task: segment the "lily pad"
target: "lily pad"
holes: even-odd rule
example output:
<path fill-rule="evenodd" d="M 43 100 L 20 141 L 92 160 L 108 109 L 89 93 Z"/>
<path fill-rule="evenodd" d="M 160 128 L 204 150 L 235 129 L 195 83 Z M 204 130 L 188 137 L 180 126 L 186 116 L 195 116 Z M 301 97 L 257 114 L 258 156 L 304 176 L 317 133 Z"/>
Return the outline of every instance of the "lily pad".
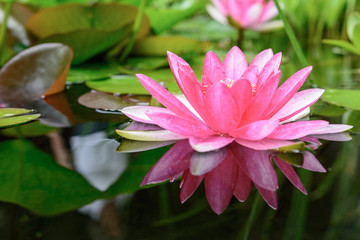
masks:
<path fill-rule="evenodd" d="M 185 19 L 193 14 L 197 11 L 204 8 L 207 1 L 201 0 L 188 0 L 180 2 L 181 3 L 172 8 L 167 8 L 163 9 L 147 7 L 145 11 L 150 18 L 151 26 L 154 32 L 158 34 L 168 29 L 169 29 L 177 23 Z"/>
<path fill-rule="evenodd" d="M 79 100 L 79 103 L 89 108 L 99 109 L 110 110 L 119 110 L 125 107 L 143 103 L 143 104 L 147 104 L 150 98 L 146 97 L 142 97 L 142 99 L 137 98 L 137 99 L 126 96 L 115 96 L 111 94 L 108 94 L 100 92 L 93 91 L 85 94 L 79 97 L 78 102 Z"/>
<path fill-rule="evenodd" d="M 117 43 L 127 41 L 131 33 L 131 28 L 135 20 L 138 10 L 136 7 L 130 5 L 115 3 L 98 3 L 93 5 L 79 4 L 64 4 L 44 9 L 39 11 L 30 18 L 27 24 L 27 29 L 41 40 L 39 42 L 59 42 L 66 43 L 74 49 L 74 64 L 78 64 L 107 49 Z M 141 27 L 136 38 L 142 38 L 149 32 L 150 26 L 149 19 L 145 16 L 141 24 Z"/>
<path fill-rule="evenodd" d="M 325 93 L 322 95 L 321 99 L 324 101 L 328 102 L 328 103 L 340 106 L 345 107 L 356 110 L 360 110 L 360 91 L 358 90 L 353 90 L 333 89 L 326 89 Z"/>
<path fill-rule="evenodd" d="M 89 88 L 94 89 L 98 91 L 110 93 L 126 94 L 149 95 L 148 91 L 143 87 L 138 79 L 134 76 L 122 75 L 117 76 L 113 76 L 111 79 L 92 81 L 87 81 L 86 84 Z M 160 78 L 152 78 L 159 82 L 164 82 L 166 86 L 170 92 L 180 92 L 180 90 L 174 79 L 172 74 L 170 70 L 166 72 L 169 74 L 169 78 L 163 78 L 159 74 Z"/>
<path fill-rule="evenodd" d="M 201 51 L 201 42 L 197 40 L 190 38 L 179 36 L 151 36 L 138 41 L 135 44 L 132 53 L 137 55 L 154 56 L 166 56 L 168 50 L 180 55 L 197 52 Z"/>
<path fill-rule="evenodd" d="M 12 140 L 14 141 L 5 141 L 0 143 L 2 151 L 0 153 L 0 178 L 2 183 L 0 186 L 0 200 L 3 201 L 15 203 L 32 210 L 36 213 L 44 215 L 51 215 L 75 209 L 100 197 L 101 193 L 90 185 L 79 173 L 62 167 L 56 163 L 51 156 L 37 149 L 28 141 Z"/>
<path fill-rule="evenodd" d="M 85 82 L 90 80 L 94 80 L 110 78 L 113 75 L 119 74 L 121 70 L 119 66 L 115 64 L 106 63 L 102 62 L 103 63 L 93 63 L 83 64 L 79 66 L 74 66 L 70 68 L 67 79 L 66 80 L 67 82 L 76 83 L 80 83 Z"/>
<path fill-rule="evenodd" d="M 48 96 L 60 92 L 64 89 L 67 73 L 69 69 L 72 57 L 72 51 L 68 46 L 58 43 L 50 43 L 48 44 L 41 44 L 27 49 L 21 52 L 7 62 L 0 70 L 0 101 L 8 103 L 20 103 L 27 102 L 38 99 L 44 96 Z"/>
<path fill-rule="evenodd" d="M 18 108 L 0 108 L 0 128 L 8 127 L 17 125 L 29 122 L 37 119 L 42 115 L 38 114 L 28 114 L 33 112 L 33 110 L 24 109 Z"/>

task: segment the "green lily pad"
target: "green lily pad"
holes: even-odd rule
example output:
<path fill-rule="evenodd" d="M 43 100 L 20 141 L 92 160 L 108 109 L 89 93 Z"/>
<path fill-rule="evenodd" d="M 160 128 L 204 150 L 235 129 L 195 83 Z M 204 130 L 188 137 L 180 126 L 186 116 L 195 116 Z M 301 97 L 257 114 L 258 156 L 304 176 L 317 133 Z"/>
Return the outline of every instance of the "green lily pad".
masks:
<path fill-rule="evenodd" d="M 19 131 L 23 137 L 37 137 L 46 135 L 52 132 L 60 130 L 57 128 L 51 127 L 44 125 L 39 121 L 35 121 L 24 125 L 17 126 L 17 128 L 7 128 L 3 129 L 0 131 L 1 135 L 13 137 L 18 137 Z"/>
<path fill-rule="evenodd" d="M 358 90 L 352 90 L 332 89 L 326 89 L 325 93 L 322 95 L 321 99 L 324 101 L 328 102 L 328 103 L 340 106 L 345 107 L 356 110 L 360 110 L 360 91 Z"/>
<path fill-rule="evenodd" d="M 0 128 L 8 127 L 17 125 L 29 122 L 37 119 L 42 115 L 38 114 L 26 114 L 33 112 L 32 110 L 17 108 L 0 108 Z"/>
<path fill-rule="evenodd" d="M 142 39 L 136 42 L 132 51 L 132 53 L 137 55 L 154 56 L 166 56 L 168 50 L 180 55 L 197 52 L 201 51 L 201 42 L 197 40 L 185 37 L 179 36 L 153 36 Z"/>
<path fill-rule="evenodd" d="M 346 111 L 346 109 L 342 108 L 342 107 L 330 104 L 324 103 L 323 101 L 319 101 L 317 102 L 311 106 L 311 113 L 316 115 L 328 117 L 335 117 L 343 115 Z"/>
<path fill-rule="evenodd" d="M 39 11 L 30 18 L 27 24 L 27 29 L 39 38 L 41 42 L 61 42 L 71 46 L 74 50 L 74 64 L 79 64 L 107 49 L 119 42 L 123 43 L 127 41 L 131 33 L 131 29 L 136 17 L 138 9 L 130 5 L 115 3 L 98 3 L 93 5 L 77 4 L 64 4 L 44 9 Z M 149 31 L 150 26 L 148 18 L 145 16 L 141 24 L 137 37 L 140 38 L 144 37 Z"/>
<path fill-rule="evenodd" d="M 113 75 L 119 74 L 121 71 L 119 66 L 115 64 L 107 63 L 101 62 L 103 63 L 95 63 L 83 64 L 78 66 L 74 66 L 70 68 L 67 79 L 65 80 L 68 82 L 76 83 L 80 83 L 85 82 L 90 80 L 94 80 L 110 78 Z"/>
<path fill-rule="evenodd" d="M 0 200 L 3 201 L 15 203 L 32 210 L 36 213 L 44 215 L 52 215 L 75 209 L 81 206 L 101 197 L 101 192 L 91 186 L 79 173 L 62 167 L 54 162 L 52 157 L 35 148 L 29 141 L 12 140 L 0 142 L 1 151 L 0 152 L 0 178 L 2 183 L 0 186 Z"/>
<path fill-rule="evenodd" d="M 175 7 L 171 8 L 162 9 L 147 7 L 145 11 L 150 18 L 151 26 L 154 32 L 158 34 L 168 29 L 169 29 L 177 23 L 187 18 L 193 14 L 197 11 L 204 8 L 207 1 L 201 0 L 187 0 L 183 1 Z"/>
<path fill-rule="evenodd" d="M 145 88 L 141 84 L 139 80 L 134 76 L 122 75 L 117 76 L 113 76 L 111 79 L 92 81 L 87 81 L 86 84 L 89 88 L 94 89 L 98 91 L 110 93 L 127 94 L 136 94 L 140 95 L 149 94 Z M 168 79 L 161 78 L 153 79 L 159 82 L 164 82 L 166 86 L 170 92 L 181 92 L 175 80 L 167 78 Z M 170 70 L 169 74 L 173 77 Z"/>

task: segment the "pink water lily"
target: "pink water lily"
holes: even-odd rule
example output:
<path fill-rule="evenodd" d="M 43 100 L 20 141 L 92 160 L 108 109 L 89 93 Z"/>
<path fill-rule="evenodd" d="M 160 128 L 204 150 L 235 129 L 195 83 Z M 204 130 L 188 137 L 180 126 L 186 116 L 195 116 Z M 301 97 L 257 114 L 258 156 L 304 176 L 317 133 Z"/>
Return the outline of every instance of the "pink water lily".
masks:
<path fill-rule="evenodd" d="M 213 5 L 209 5 L 207 8 L 210 15 L 216 20 L 224 24 L 228 23 L 228 19 L 230 18 L 232 23 L 234 23 L 240 28 L 248 29 L 252 29 L 258 31 L 281 27 L 283 25 L 281 21 L 269 21 L 279 14 L 273 1 L 259 0 L 212 0 Z"/>
<path fill-rule="evenodd" d="M 187 186 L 182 195 L 182 201 L 186 200 L 197 187 L 201 180 L 205 179 L 206 194 L 213 210 L 220 214 L 226 207 L 233 193 L 240 200 L 245 200 L 239 196 L 242 189 L 246 194 L 249 185 L 252 181 L 269 205 L 276 208 L 276 200 L 277 179 L 271 163 L 272 160 L 301 191 L 305 191 L 293 168 L 271 151 L 305 141 L 309 143 L 309 147 L 316 148 L 321 143 L 316 139 L 321 138 L 344 141 L 351 139 L 344 132 L 352 126 L 340 124 L 331 124 L 322 120 L 306 120 L 300 119 L 309 113 L 309 107 L 319 99 L 324 90 L 316 88 L 298 91 L 310 73 L 312 67 L 307 67 L 297 72 L 279 86 L 280 76 L 281 53 L 273 54 L 271 49 L 262 51 L 248 64 L 244 55 L 238 47 L 233 47 L 222 62 L 214 52 L 208 52 L 205 57 L 201 82 L 199 82 L 191 68 L 184 60 L 173 53 L 168 53 L 170 67 L 181 90 L 184 95 L 175 96 L 149 77 L 140 74 L 136 75 L 142 84 L 165 108 L 148 106 L 136 106 L 124 108 L 122 112 L 135 121 L 137 127 L 116 131 L 119 135 L 132 140 L 176 143 L 150 171 L 142 183 L 147 184 L 176 179 L 183 174 L 182 187 Z M 304 150 L 304 163 L 301 167 L 316 171 L 324 171 L 314 156 Z M 226 184 L 226 188 L 220 187 Z"/>

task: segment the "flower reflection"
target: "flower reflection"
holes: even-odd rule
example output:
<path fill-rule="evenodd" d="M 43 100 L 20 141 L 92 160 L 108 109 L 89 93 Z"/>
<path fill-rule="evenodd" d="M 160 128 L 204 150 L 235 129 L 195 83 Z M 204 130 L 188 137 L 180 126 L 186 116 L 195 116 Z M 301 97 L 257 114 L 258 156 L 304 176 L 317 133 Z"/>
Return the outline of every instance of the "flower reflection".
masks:
<path fill-rule="evenodd" d="M 251 29 L 256 31 L 260 31 L 267 30 L 275 28 L 282 27 L 282 21 L 269 21 L 278 15 L 277 9 L 273 1 L 257 0 L 212 0 L 213 5 L 209 5 L 207 9 L 210 15 L 216 20 L 221 23 L 226 24 L 229 22 L 239 28 L 244 29 Z"/>
<path fill-rule="evenodd" d="M 179 86 L 184 95 L 174 96 L 159 84 L 144 75 L 138 74 L 138 78 L 142 84 L 165 108 L 148 106 L 136 106 L 124 108 L 122 112 L 137 122 L 125 130 L 117 130 L 118 134 L 128 139 L 140 141 L 169 142 L 178 141 L 150 171 L 145 178 L 142 184 L 147 184 L 176 179 L 182 175 L 181 188 L 181 202 L 185 201 L 195 190 L 204 177 L 207 198 L 213 210 L 219 214 L 227 207 L 233 193 L 241 202 L 246 199 L 250 189 L 250 181 L 254 184 L 270 206 L 276 208 L 276 200 L 277 178 L 271 162 L 272 159 L 295 186 L 306 194 L 305 190 L 291 165 L 283 161 L 276 152 L 270 150 L 279 149 L 296 144 L 302 146 L 296 151 L 303 151 L 305 145 L 301 142 L 308 142 L 308 147 L 316 148 L 320 144 L 317 138 L 322 138 L 342 141 L 351 139 L 343 133 L 352 126 L 337 124 L 330 124 L 326 121 L 300 119 L 309 113 L 309 106 L 319 99 L 324 90 L 315 88 L 297 92 L 313 68 L 307 67 L 295 73 L 279 87 L 280 73 L 281 53 L 275 54 L 269 49 L 259 53 L 249 65 L 242 51 L 234 46 L 226 56 L 222 63 L 216 54 L 209 52 L 205 57 L 201 82 L 199 82 L 191 68 L 184 60 L 172 53 L 168 53 L 169 64 Z M 310 152 L 304 151 L 304 161 L 301 167 L 314 171 L 325 171 Z"/>

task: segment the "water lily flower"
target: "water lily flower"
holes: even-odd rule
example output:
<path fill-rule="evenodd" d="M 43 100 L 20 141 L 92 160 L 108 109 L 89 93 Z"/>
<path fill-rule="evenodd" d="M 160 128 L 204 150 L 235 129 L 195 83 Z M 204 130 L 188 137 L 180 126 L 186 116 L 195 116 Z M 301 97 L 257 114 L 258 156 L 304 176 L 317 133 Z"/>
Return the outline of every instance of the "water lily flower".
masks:
<path fill-rule="evenodd" d="M 210 15 L 216 20 L 221 23 L 225 24 L 229 23 L 239 28 L 244 29 L 251 29 L 257 31 L 263 31 L 278 28 L 283 26 L 282 20 L 269 21 L 279 14 L 273 1 L 259 0 L 212 0 L 213 5 L 209 5 L 207 9 Z"/>
<path fill-rule="evenodd" d="M 319 99 L 324 90 L 317 88 L 298 91 L 311 72 L 312 66 L 301 69 L 279 86 L 280 76 L 281 53 L 273 54 L 271 49 L 263 50 L 248 64 L 243 52 L 237 47 L 233 47 L 222 62 L 214 52 L 208 52 L 205 57 L 201 82 L 196 77 L 190 66 L 184 60 L 173 53 L 167 52 L 170 67 L 183 95 L 175 96 L 149 77 L 137 73 L 138 79 L 151 95 L 165 107 L 139 106 L 126 107 L 121 111 L 132 119 L 135 125 L 130 128 L 116 131 L 125 138 L 138 141 L 155 142 L 164 145 L 177 142 L 147 174 L 142 184 L 149 184 L 175 179 L 182 176 L 181 187 L 181 202 L 185 201 L 194 192 L 201 181 L 205 179 L 206 194 L 210 205 L 215 212 L 219 214 L 225 209 L 234 194 L 241 202 L 247 198 L 250 182 L 254 184 L 270 207 L 276 208 L 277 178 L 271 162 L 273 161 L 297 188 L 306 193 L 292 166 L 284 161 L 274 150 L 281 150 L 285 147 L 305 142 L 309 142 L 309 148 L 317 148 L 321 143 L 316 139 L 320 138 L 343 141 L 352 139 L 343 132 L 352 126 L 341 124 L 331 124 L 322 120 L 307 120 L 301 119 L 309 113 L 309 107 Z M 300 148 L 304 160 L 301 167 L 314 171 L 326 171 L 311 153 Z"/>

